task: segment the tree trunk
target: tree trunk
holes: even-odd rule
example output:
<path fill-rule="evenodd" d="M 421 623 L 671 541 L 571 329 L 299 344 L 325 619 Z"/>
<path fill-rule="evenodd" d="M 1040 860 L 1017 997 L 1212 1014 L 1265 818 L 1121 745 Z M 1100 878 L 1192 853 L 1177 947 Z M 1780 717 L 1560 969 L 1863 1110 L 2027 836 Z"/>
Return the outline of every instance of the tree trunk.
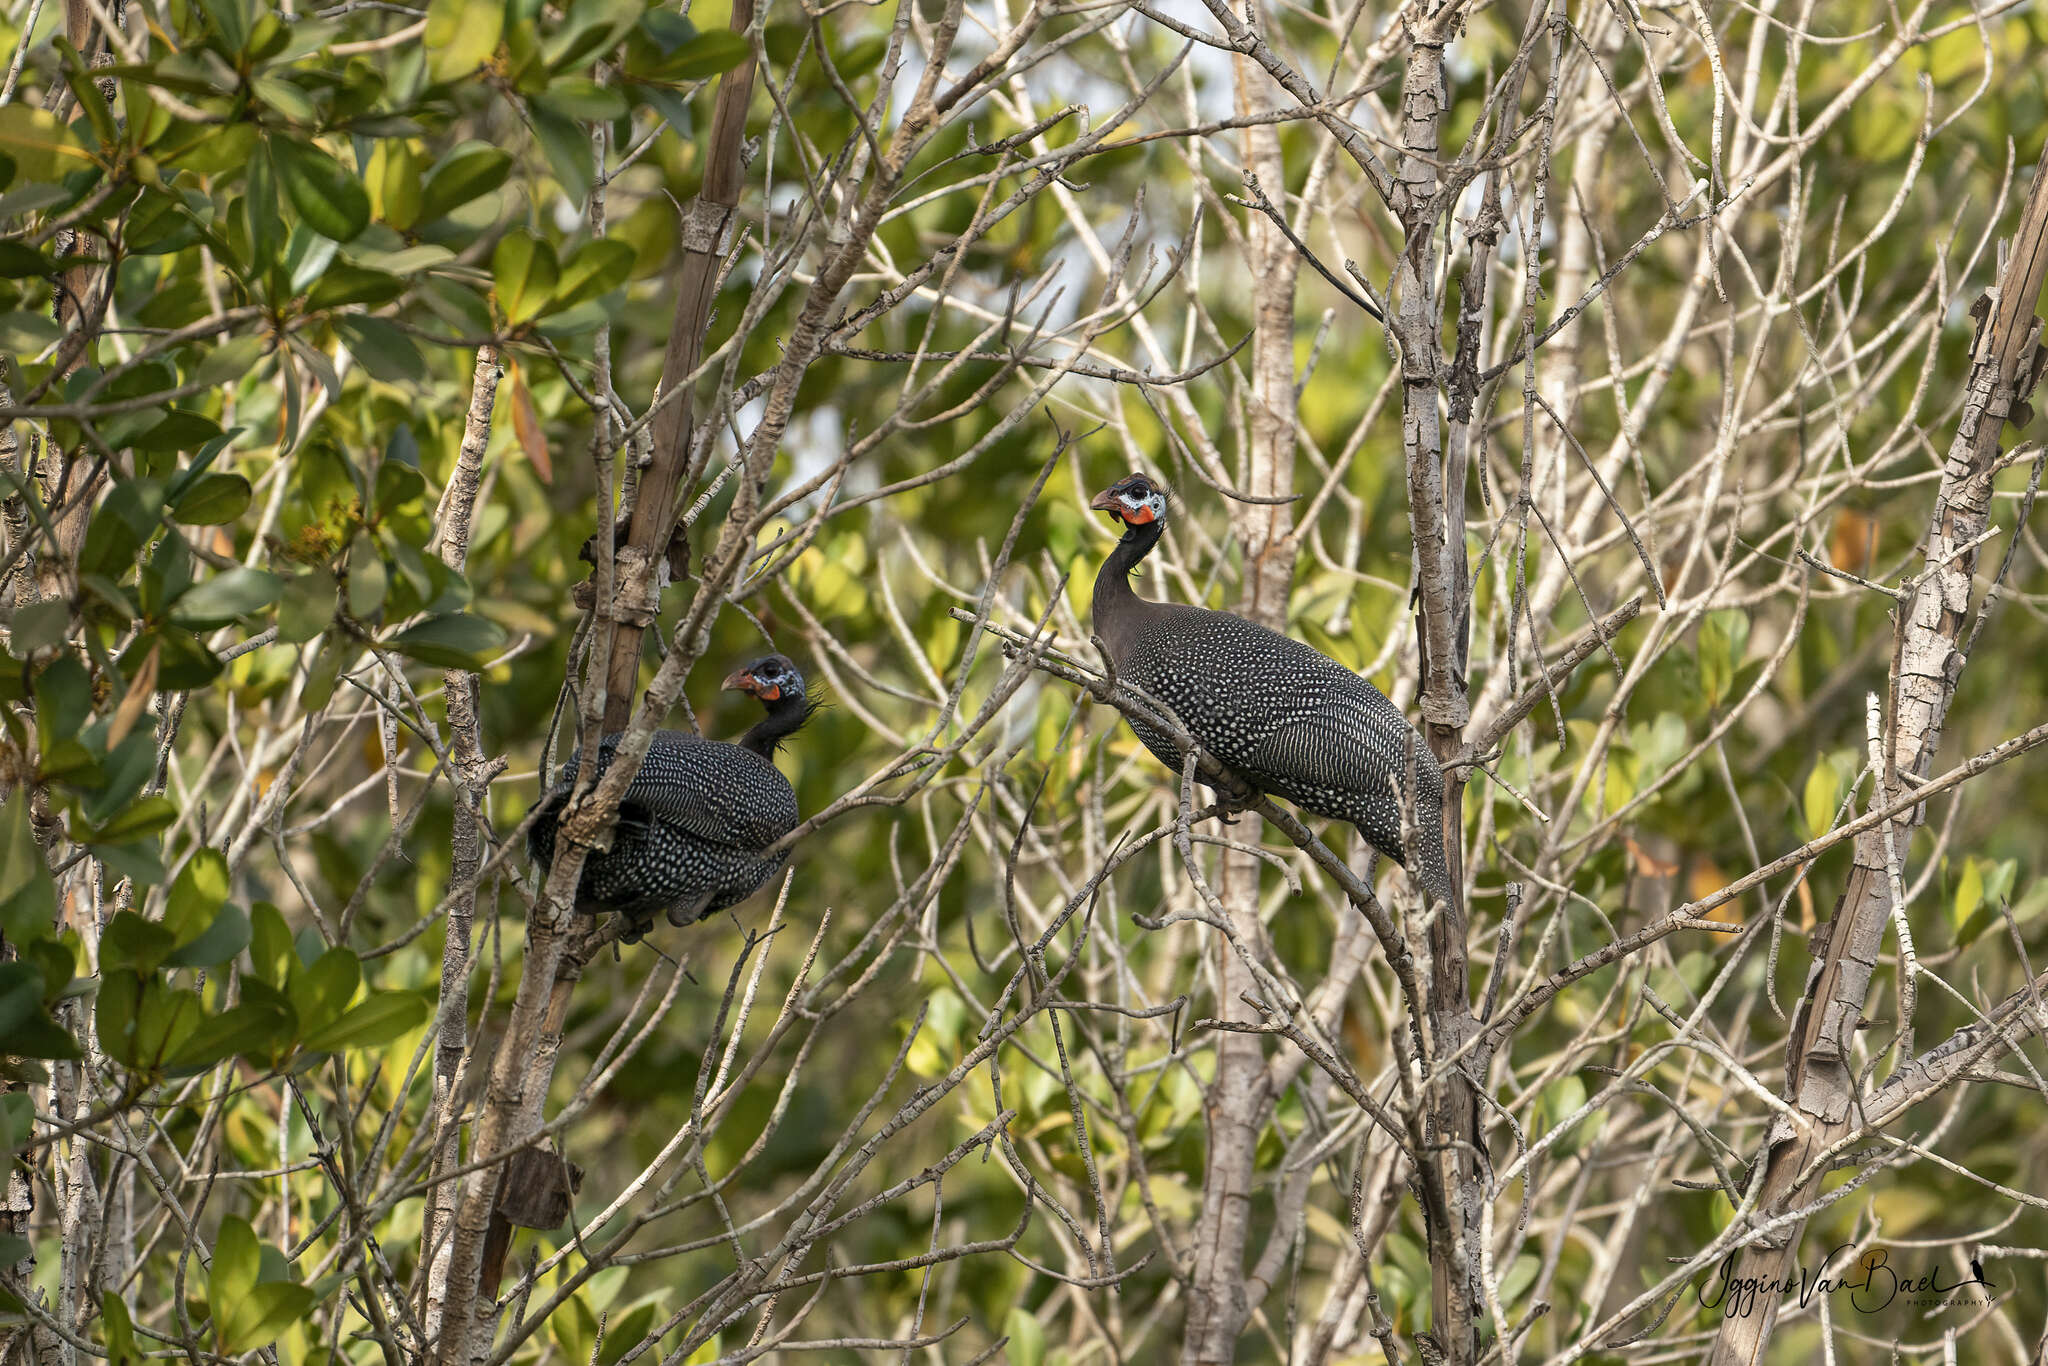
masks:
<path fill-rule="evenodd" d="M 2033 309 L 2048 275 L 2048 147 L 2044 147 L 1995 295 L 1980 300 L 1966 398 L 1930 520 L 1922 569 L 1901 609 L 1902 626 L 1891 674 L 1891 715 L 1884 740 L 1877 806 L 1928 775 L 1966 657 L 1964 635 L 1980 539 L 1989 524 L 1993 479 L 2007 416 L 2024 411 L 2048 357 L 2037 345 L 2041 324 Z M 1786 1095 L 1803 1120 L 1798 1130 L 1782 1115 L 1769 1133 L 1764 1179 L 1754 1222 L 1769 1221 L 1819 1197 L 1827 1166 L 1808 1172 L 1810 1162 L 1856 1127 L 1853 1102 L 1860 1084 L 1853 1047 L 1886 930 L 1895 913 L 1892 878 L 1926 809 L 1921 806 L 1856 838 L 1854 863 L 1831 924 L 1815 935 L 1815 958 L 1788 1042 Z M 1752 1313 L 1722 1319 L 1711 1366 L 1756 1366 L 1765 1359 L 1779 1298 L 1764 1295 Z M 1802 1219 L 1743 1250 L 1735 1277 L 1785 1277 L 1796 1263 Z M 1901 994 L 1910 992 L 1911 963 L 1900 953 Z"/>
<path fill-rule="evenodd" d="M 1395 331 L 1401 344 L 1403 435 L 1420 624 L 1421 708 L 1427 742 L 1441 763 L 1462 757 L 1463 729 L 1470 713 L 1463 667 L 1463 612 L 1468 574 L 1463 533 L 1462 478 L 1447 488 L 1439 404 L 1442 373 L 1441 305 L 1435 291 L 1441 124 L 1449 106 L 1442 52 L 1455 27 L 1459 6 L 1440 4 L 1418 24 L 1409 52 L 1402 94 L 1401 154 L 1391 203 L 1404 228 L 1404 245 L 1394 274 Z M 1449 1228 L 1430 1227 L 1433 1333 L 1450 1364 L 1477 1360 L 1480 1299 L 1477 1282 L 1481 1189 L 1476 1095 L 1463 1069 L 1432 1079 L 1429 1113 L 1430 1159 L 1437 1162 Z M 1428 987 L 1429 1055 L 1434 1060 L 1455 1054 L 1477 1026 L 1471 1010 L 1463 896 L 1455 892 L 1451 901 L 1434 907 L 1426 935 L 1431 959 Z M 1460 784 L 1455 771 L 1447 775 L 1442 816 L 1444 849 L 1454 883 L 1461 865 Z"/>
<path fill-rule="evenodd" d="M 1186 1366 L 1229 1363 L 1254 1307 L 1248 1302 L 1245 1274 L 1257 1145 L 1273 1103 L 1262 1045 L 1256 1034 L 1219 1033 L 1217 1071 L 1206 1100 L 1208 1146 L 1182 1357 Z M 1240 487 L 1256 497 L 1285 497 L 1293 491 L 1295 405 L 1293 352 L 1294 302 L 1299 259 L 1280 229 L 1263 214 L 1249 214 L 1245 223 L 1255 311 L 1248 444 Z M 1284 630 L 1297 549 L 1288 504 L 1233 503 L 1231 526 L 1245 558 L 1238 613 L 1275 630 Z M 1242 941 L 1256 945 L 1262 933 L 1258 910 L 1260 862 L 1248 854 L 1224 850 L 1216 890 Z M 1218 1018 L 1252 1021 L 1257 1015 L 1242 998 L 1256 986 L 1227 939 L 1215 937 Z M 1279 211 L 1285 212 L 1285 169 L 1276 132 L 1270 125 L 1245 131 L 1245 163 Z M 1268 83 L 1256 66 L 1237 59 L 1237 104 L 1241 113 L 1265 109 Z"/>

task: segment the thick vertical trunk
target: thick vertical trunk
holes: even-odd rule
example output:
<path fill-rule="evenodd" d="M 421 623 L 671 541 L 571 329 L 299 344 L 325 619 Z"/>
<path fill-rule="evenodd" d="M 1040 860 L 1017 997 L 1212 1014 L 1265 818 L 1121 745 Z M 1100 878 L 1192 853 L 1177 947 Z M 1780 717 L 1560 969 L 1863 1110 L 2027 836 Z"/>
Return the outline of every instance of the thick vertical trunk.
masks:
<path fill-rule="evenodd" d="M 1403 435 L 1420 624 L 1421 706 L 1428 744 L 1441 762 L 1460 757 L 1469 707 L 1463 670 L 1462 621 L 1467 579 L 1461 487 L 1446 487 L 1439 397 L 1442 371 L 1441 306 L 1436 290 L 1435 228 L 1439 220 L 1441 122 L 1449 106 L 1442 59 L 1459 7 L 1440 4 L 1417 28 L 1409 53 L 1402 91 L 1401 155 L 1391 205 L 1403 224 L 1404 242 L 1394 279 L 1396 313 L 1392 323 L 1401 344 Z M 1429 1229 L 1434 1334 L 1450 1364 L 1477 1360 L 1480 1300 L 1477 1288 L 1480 1184 L 1476 1096 L 1461 1070 L 1432 1079 L 1428 1125 L 1450 1226 Z M 1430 1056 L 1441 1059 L 1455 1053 L 1475 1028 L 1470 1002 L 1462 895 L 1435 907 L 1428 926 Z M 1460 865 L 1460 784 L 1454 771 L 1448 778 L 1442 815 L 1444 847 L 1454 880 Z"/>
<path fill-rule="evenodd" d="M 694 424 L 689 378 L 702 361 L 725 234 L 735 214 L 743 186 L 741 156 L 746 113 L 754 81 L 755 60 L 751 52 L 734 70 L 720 78 L 702 188 L 685 215 L 682 263 L 677 276 L 676 309 L 662 367 L 662 403 L 652 422 L 653 462 L 639 479 L 624 543 L 618 549 L 617 601 L 607 607 L 613 615 L 603 726 L 606 732 L 623 731 L 633 712 L 644 632 L 658 613 L 661 586 L 681 570 L 680 553 L 670 553 L 679 515 L 677 500 L 695 472 L 687 468 Z M 735 0 L 728 29 L 743 34 L 753 21 L 754 0 Z M 615 534 L 612 528 L 599 527 L 598 535 Z"/>
<path fill-rule="evenodd" d="M 432 1121 L 438 1126 L 432 1167 L 437 1176 L 460 1165 L 460 1130 L 456 1120 L 455 1084 L 467 1050 L 468 978 L 478 876 L 484 856 L 480 809 L 488 789 L 490 766 L 481 748 L 474 673 L 450 669 L 444 676 L 452 764 L 459 794 L 453 813 L 450 897 L 442 959 Z M 488 443 L 500 370 L 496 345 L 478 347 L 466 426 L 440 529 L 442 560 L 457 571 L 464 569 L 483 456 Z M 434 1185 L 422 1232 L 421 1253 L 429 1268 L 424 1323 L 430 1340 L 440 1333 L 452 1244 L 447 1236 L 457 1207 L 458 1183 L 445 1180 Z"/>
<path fill-rule="evenodd" d="M 2006 419 L 2033 393 L 2047 357 L 2037 345 L 2041 324 L 2033 309 L 2048 276 L 2048 148 L 2044 148 L 1993 302 L 1982 300 L 1964 408 L 1947 459 L 1925 542 L 1924 567 L 1903 609 L 1900 639 L 1891 677 L 1891 715 L 1883 743 L 1882 794 L 1893 795 L 1928 775 L 1965 660 L 1964 636 L 1980 539 L 1989 524 L 1994 472 Z M 1808 1204 L 1819 1195 L 1826 1170 L 1806 1171 L 1812 1159 L 1852 1130 L 1859 1079 L 1851 1049 L 1893 910 L 1890 860 L 1903 858 L 1923 808 L 1858 836 L 1851 873 L 1826 934 L 1816 937 L 1815 958 L 1788 1043 L 1786 1095 L 1805 1122 L 1797 1130 L 1782 1116 L 1771 1131 L 1757 1219 L 1769 1219 Z M 1767 1353 L 1778 1301 L 1764 1295 L 1753 1314 L 1722 1319 L 1711 1366 L 1757 1366 Z M 1743 1251 L 1736 1277 L 1785 1277 L 1796 1262 L 1802 1224 L 1795 1223 Z M 1900 973 L 1911 971 L 1901 954 Z"/>
<path fill-rule="evenodd" d="M 1248 1303 L 1245 1265 L 1251 1225 L 1255 1154 L 1273 1103 L 1263 1049 L 1258 1035 L 1226 1032 L 1219 1034 L 1217 1071 L 1206 1100 L 1208 1147 L 1182 1358 L 1186 1366 L 1229 1363 L 1254 1306 Z M 1248 215 L 1246 227 L 1255 317 L 1248 438 L 1241 487 L 1256 497 L 1284 497 L 1293 492 L 1295 406 L 1293 351 L 1294 300 L 1299 261 L 1283 233 L 1263 215 Z M 1238 613 L 1277 630 L 1284 629 L 1297 547 L 1287 504 L 1233 504 L 1231 525 L 1245 559 Z M 1247 854 L 1225 850 L 1216 889 L 1240 936 L 1249 944 L 1258 942 L 1259 862 Z M 1269 125 L 1245 132 L 1245 162 L 1272 201 L 1285 212 L 1285 169 L 1277 135 Z M 1224 938 L 1216 936 L 1217 1015 L 1229 1019 L 1252 1019 L 1255 1014 L 1242 998 L 1255 987 L 1248 972 Z M 1237 101 L 1241 113 L 1265 109 L 1268 82 L 1257 68 L 1241 57 L 1237 63 Z"/>

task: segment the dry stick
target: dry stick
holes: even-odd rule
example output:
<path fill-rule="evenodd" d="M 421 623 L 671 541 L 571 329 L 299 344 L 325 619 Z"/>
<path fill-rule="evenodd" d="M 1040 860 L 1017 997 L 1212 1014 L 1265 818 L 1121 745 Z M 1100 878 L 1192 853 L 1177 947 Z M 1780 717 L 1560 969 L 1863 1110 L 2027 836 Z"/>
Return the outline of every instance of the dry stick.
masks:
<path fill-rule="evenodd" d="M 618 748 L 600 783 L 568 806 L 543 894 L 527 921 L 525 969 L 490 1076 L 489 1090 L 457 1211 L 450 1296 L 439 1353 L 440 1366 L 459 1366 L 487 1358 L 495 1304 L 474 1281 L 480 1271 L 497 1183 L 495 1165 L 540 1128 L 538 1121 L 566 1013 L 567 990 L 597 943 L 587 934 L 571 948 L 567 932 L 573 893 L 589 850 L 600 845 L 627 785 L 636 776 L 658 722 L 681 693 L 683 683 L 760 532 L 760 493 L 794 409 L 797 388 L 823 343 L 828 313 L 858 265 L 907 164 L 942 113 L 930 96 L 959 20 L 954 6 L 914 97 L 866 194 L 831 234 L 836 248 L 812 282 L 768 391 L 764 414 L 735 463 L 744 472 L 718 541 L 707 557 L 690 605 L 676 629 L 671 650 L 646 690 L 646 704 L 621 728 Z M 656 563 L 650 558 L 641 567 L 651 582 Z M 885 63 L 884 80 L 894 80 L 895 63 Z M 596 747 L 585 745 L 586 766 Z"/>
<path fill-rule="evenodd" d="M 1965 658 L 1959 643 L 1968 612 L 1978 541 L 1987 527 L 2002 428 L 2041 378 L 2040 323 L 2033 310 L 2048 274 L 2048 146 L 2044 148 L 1998 283 L 1996 302 L 1980 301 L 1965 402 L 1930 520 L 1923 572 L 1901 612 L 1899 647 L 1893 664 L 1887 760 L 1893 771 L 1886 789 L 1911 791 L 1931 764 Z M 1883 831 L 1872 830 L 1857 840 L 1854 865 L 1794 1018 L 1784 1093 L 1807 1122 L 1803 1133 L 1780 1117 L 1771 1130 L 1756 1218 L 1767 1221 L 1813 1202 L 1820 1177 L 1809 1174 L 1810 1158 L 1850 1129 L 1857 1081 L 1849 1040 L 1860 1024 L 1884 931 L 1893 915 Z M 1767 1351 L 1779 1303 L 1767 1296 L 1756 1313 L 1722 1320 L 1710 1366 L 1758 1366 Z M 1735 1275 L 1766 1278 L 1785 1275 L 1796 1257 L 1800 1220 L 1743 1250 Z M 1924 804 L 1910 801 L 1894 832 L 1906 834 L 1924 815 Z"/>
<path fill-rule="evenodd" d="M 1254 330 L 1249 391 L 1244 399 L 1247 443 L 1240 483 L 1251 501 L 1230 502 L 1231 530 L 1243 548 L 1244 566 L 1237 611 L 1252 622 L 1283 631 L 1298 548 L 1287 503 L 1293 494 L 1297 408 L 1294 390 L 1293 327 L 1299 259 L 1289 238 L 1271 218 L 1253 214 L 1246 221 L 1243 253 L 1251 278 Z M 1206 1092 L 1207 1127 L 1201 1212 L 1193 1234 L 1194 1255 L 1180 1359 L 1185 1366 L 1225 1366 L 1236 1358 L 1236 1344 L 1254 1310 L 1246 1282 L 1246 1254 L 1251 1232 L 1257 1149 L 1275 1099 L 1260 1038 L 1251 1032 L 1224 1032 L 1216 1041 L 1215 1075 Z M 1231 941 L 1257 943 L 1260 864 L 1245 852 L 1225 848 L 1217 861 L 1216 899 L 1231 932 L 1213 936 L 1218 1015 L 1240 1025 L 1258 1023 L 1245 999 L 1264 992 Z M 1285 188 L 1285 170 L 1277 127 L 1265 124 L 1242 131 L 1247 180 Z M 1247 57 L 1235 61 L 1237 113 L 1263 112 L 1268 86 Z M 1184 848 L 1189 875 L 1200 886 L 1200 872 Z"/>
<path fill-rule="evenodd" d="M 1388 202 L 1403 230 L 1403 246 L 1394 268 L 1390 329 L 1399 340 L 1403 411 L 1402 432 L 1419 615 L 1420 707 L 1430 748 L 1442 764 L 1459 757 L 1470 709 L 1462 668 L 1460 604 L 1468 598 L 1461 487 L 1446 487 L 1443 436 L 1438 409 L 1442 350 L 1440 304 L 1435 292 L 1437 221 L 1443 216 L 1440 145 L 1441 123 L 1449 108 L 1443 48 L 1461 20 L 1459 0 L 1446 0 L 1418 19 L 1409 49 L 1401 96 L 1400 147 Z M 1432 1278 L 1432 1329 L 1447 1362 L 1462 1366 L 1477 1358 L 1480 1317 L 1478 1231 L 1483 1189 L 1478 1170 L 1478 1106 L 1470 1078 L 1459 1068 L 1437 1076 L 1432 1066 L 1429 1162 L 1448 1198 L 1448 1220 L 1432 1221 L 1428 1231 Z M 1453 887 L 1429 922 L 1429 1060 L 1457 1053 L 1477 1025 L 1471 1012 L 1465 917 L 1457 882 L 1460 868 L 1459 783 L 1455 773 L 1446 775 L 1440 836 Z"/>
<path fill-rule="evenodd" d="M 617 547 L 616 588 L 610 607 L 614 628 L 607 671 L 604 732 L 622 731 L 632 715 L 644 632 L 658 616 L 664 564 L 678 576 L 684 567 L 669 544 L 677 526 L 679 493 L 698 473 L 688 468 L 693 428 L 692 394 L 684 391 L 658 407 L 652 425 L 652 462 L 640 477 L 624 544 Z M 721 259 L 720 245 L 735 214 L 742 187 L 741 155 L 746 113 L 754 82 L 756 60 L 751 41 L 743 62 L 720 78 L 702 189 L 682 217 L 682 260 L 677 277 L 675 314 L 664 357 L 661 390 L 666 397 L 696 371 L 702 359 Z M 734 0 L 729 30 L 744 35 L 752 23 L 755 0 Z M 604 526 L 596 534 L 616 536 L 616 529 Z"/>
<path fill-rule="evenodd" d="M 494 767 L 483 754 L 477 710 L 476 675 L 466 670 L 450 669 L 444 673 L 452 777 L 455 783 L 449 905 L 442 958 L 431 1118 L 437 1132 L 431 1170 L 435 1178 L 459 1164 L 459 1129 L 455 1113 L 456 1085 L 468 1047 L 467 1023 L 470 945 L 478 879 L 484 858 L 481 808 Z M 498 347 L 489 344 L 478 347 L 464 435 L 442 510 L 438 532 L 442 561 L 459 573 L 465 567 L 482 460 L 488 444 L 500 371 Z M 439 1335 L 452 1242 L 442 1235 L 454 1216 L 459 1187 L 455 1181 L 440 1181 L 432 1188 L 421 1230 L 421 1258 L 429 1264 L 423 1320 L 429 1340 Z"/>

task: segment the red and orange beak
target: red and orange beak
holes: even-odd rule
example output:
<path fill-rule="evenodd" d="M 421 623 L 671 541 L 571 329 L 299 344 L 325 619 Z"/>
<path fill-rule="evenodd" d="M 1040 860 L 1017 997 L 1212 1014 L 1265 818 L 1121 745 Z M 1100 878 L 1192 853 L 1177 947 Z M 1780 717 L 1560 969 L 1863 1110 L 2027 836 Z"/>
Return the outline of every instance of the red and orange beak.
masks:
<path fill-rule="evenodd" d="M 755 696 L 764 701 L 774 701 L 779 699 L 781 692 L 780 685 L 770 687 L 762 685 L 751 671 L 741 669 L 726 677 L 722 684 L 722 689 L 739 691 Z"/>
<path fill-rule="evenodd" d="M 1128 524 L 1141 525 L 1153 521 L 1156 515 L 1148 508 L 1133 510 L 1124 506 L 1114 487 L 1099 493 L 1090 503 L 1092 509 L 1107 512 Z"/>

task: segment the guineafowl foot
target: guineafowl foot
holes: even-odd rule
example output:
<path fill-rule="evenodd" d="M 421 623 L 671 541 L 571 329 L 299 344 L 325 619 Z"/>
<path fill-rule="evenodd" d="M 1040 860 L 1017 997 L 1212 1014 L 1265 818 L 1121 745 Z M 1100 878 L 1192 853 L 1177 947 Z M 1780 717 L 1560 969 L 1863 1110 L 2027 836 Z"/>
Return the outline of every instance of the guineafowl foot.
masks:
<path fill-rule="evenodd" d="M 696 897 L 672 906 L 665 912 L 669 923 L 678 927 L 685 927 L 703 918 L 708 912 L 713 895 L 710 891 Z"/>

